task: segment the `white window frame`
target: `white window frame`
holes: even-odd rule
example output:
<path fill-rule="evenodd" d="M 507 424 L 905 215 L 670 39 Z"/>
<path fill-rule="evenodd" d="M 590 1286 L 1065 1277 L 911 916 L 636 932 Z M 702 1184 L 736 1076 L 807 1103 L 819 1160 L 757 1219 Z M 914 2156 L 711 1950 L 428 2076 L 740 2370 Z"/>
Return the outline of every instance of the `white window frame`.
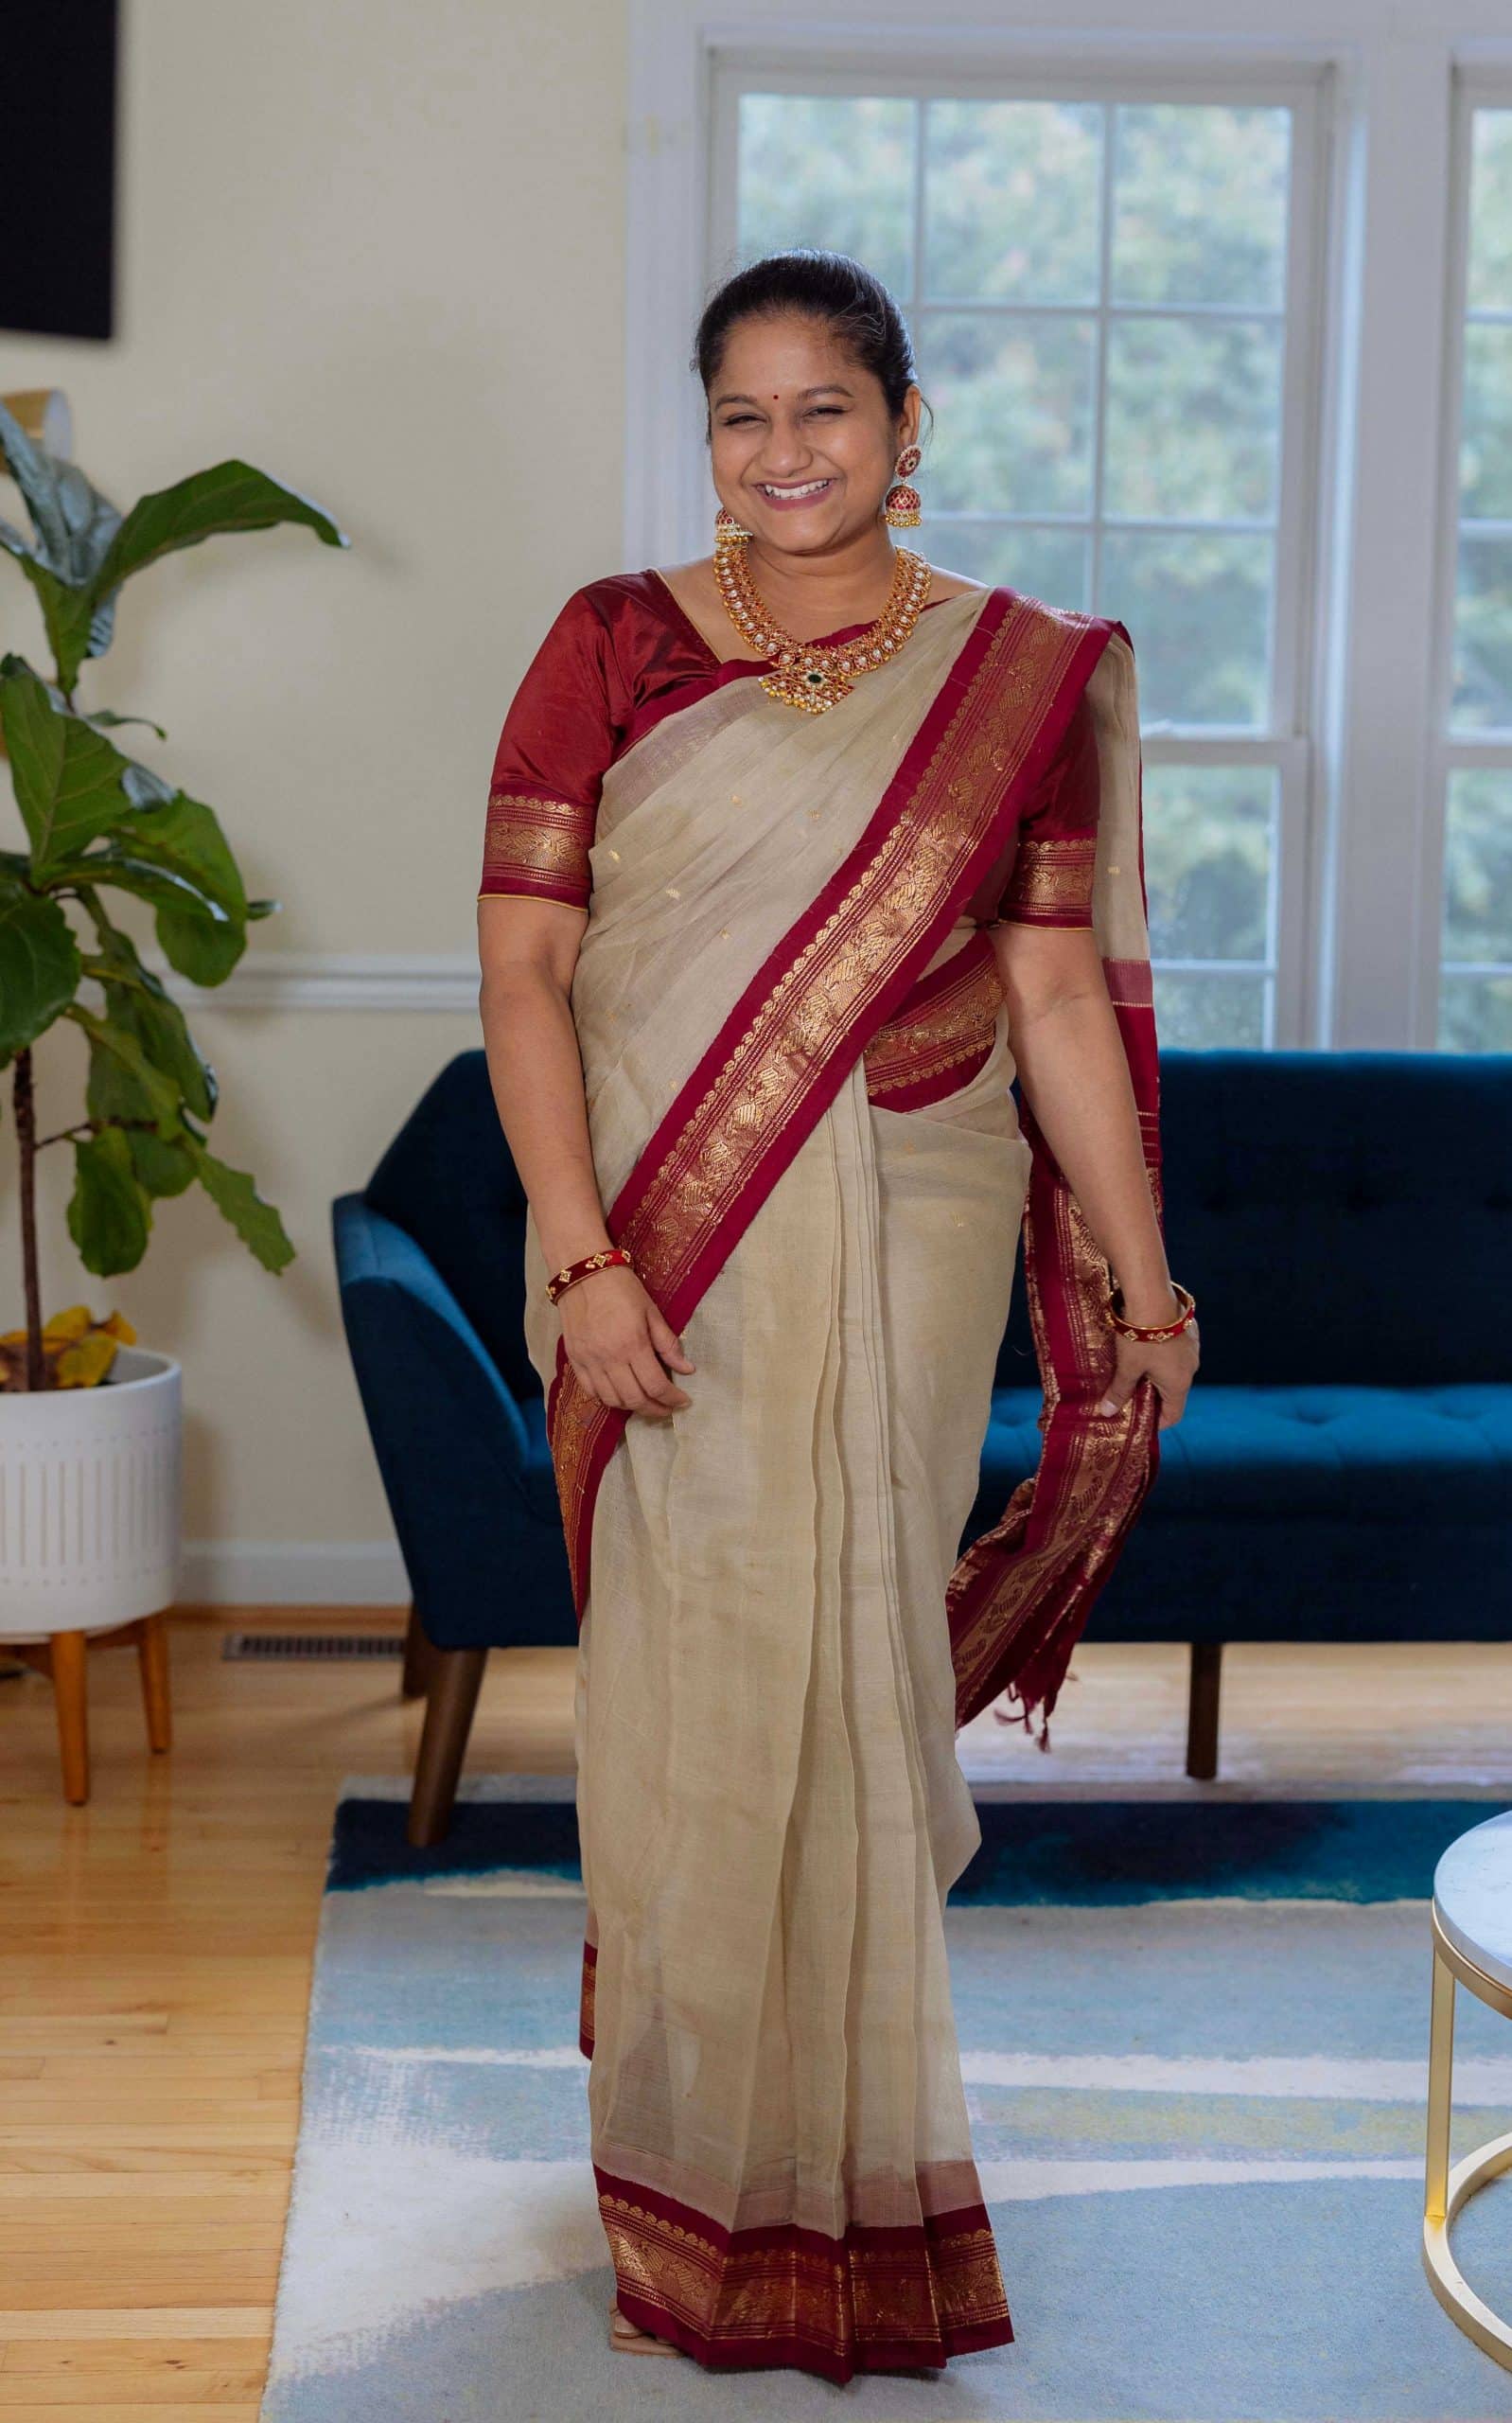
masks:
<path fill-rule="evenodd" d="M 1475 111 L 1484 107 L 1512 111 L 1512 66 L 1461 68 L 1455 73 L 1450 156 L 1449 269 L 1446 282 L 1444 416 L 1431 752 L 1432 811 L 1425 822 L 1423 867 L 1425 899 L 1441 905 L 1450 781 L 1461 769 L 1512 769 L 1512 725 L 1454 733 L 1450 727 L 1460 513 L 1460 465 L 1463 432 L 1473 126 Z M 1435 1020 L 1442 970 L 1442 913 L 1424 918 L 1418 941 L 1424 1015 Z M 1453 963 L 1456 973 L 1507 973 L 1507 963 Z"/>
<path fill-rule="evenodd" d="M 763 46 L 725 48 L 711 55 L 707 279 L 714 284 L 737 264 L 735 212 L 739 104 L 746 91 L 941 98 L 1085 101 L 1099 104 L 1160 101 L 1287 107 L 1292 124 L 1283 337 L 1269 716 L 1261 730 L 1144 720 L 1143 747 L 1146 765 L 1265 766 L 1275 773 L 1277 812 L 1267 927 L 1274 950 L 1260 961 L 1161 959 L 1158 968 L 1226 980 L 1261 978 L 1265 1038 L 1274 1045 L 1300 1036 L 1310 762 L 1304 715 L 1310 634 L 1310 541 L 1316 515 L 1316 368 L 1323 244 L 1320 212 L 1326 191 L 1327 70 L 1283 72 L 1252 62 L 1224 72 L 1130 62 L 1091 67 L 1075 54 L 967 68 L 954 53 L 881 65 L 874 59 L 793 62 L 790 54 Z M 1110 308 L 1107 273 L 1114 212 L 1113 109 L 1103 118 L 1099 302 L 1075 313 L 1097 324 L 1093 446 L 1095 487 L 1090 516 L 1094 564 L 1100 551 L 1102 453 Z M 928 312 L 947 307 L 899 293 L 916 338 Z M 714 504 L 706 483 L 708 503 L 701 524 L 685 535 L 679 553 L 697 554 Z M 949 558 L 948 522 L 937 551 Z M 914 266 L 923 266 L 918 229 Z"/>
<path fill-rule="evenodd" d="M 1053 50 L 1100 73 L 1176 65 L 1227 86 L 1238 73 L 1331 71 L 1333 93 L 1327 203 L 1320 211 L 1322 331 L 1317 352 L 1318 521 L 1312 535 L 1312 642 L 1300 724 L 1313 734 L 1306 850 L 1292 849 L 1280 930 L 1298 936 L 1302 965 L 1284 974 L 1275 1038 L 1321 1049 L 1433 1049 L 1436 1038 L 1443 792 L 1437 762 L 1439 603 L 1446 427 L 1446 269 L 1450 248 L 1452 80 L 1456 70 L 1500 77 L 1512 71 L 1505 0 L 1438 0 L 1413 18 L 1376 0 L 1267 0 L 1262 34 L 1253 0 L 1080 0 L 1071 23 L 1042 0 L 950 0 L 951 56 L 958 65 L 1024 72 Z M 912 61 L 941 48 L 912 0 L 628 0 L 625 504 L 621 562 L 636 568 L 706 551 L 709 505 L 701 399 L 686 358 L 708 279 L 705 251 L 713 58 L 725 48 L 779 48 L 791 60 Z"/>

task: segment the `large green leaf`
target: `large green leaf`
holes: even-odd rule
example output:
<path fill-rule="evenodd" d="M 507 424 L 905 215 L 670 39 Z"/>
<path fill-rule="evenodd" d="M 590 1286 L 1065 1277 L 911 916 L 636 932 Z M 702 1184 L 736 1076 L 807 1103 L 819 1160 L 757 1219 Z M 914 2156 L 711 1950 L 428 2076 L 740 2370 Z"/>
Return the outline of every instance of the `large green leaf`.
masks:
<path fill-rule="evenodd" d="M 85 1267 L 97 1276 L 109 1276 L 136 1267 L 146 1250 L 150 1226 L 150 1202 L 136 1179 L 126 1135 L 118 1127 L 108 1127 L 90 1139 L 75 1140 L 76 1181 L 66 1212 L 69 1229 Z"/>
<path fill-rule="evenodd" d="M 230 460 L 192 475 L 167 489 L 145 496 L 131 509 L 115 533 L 92 586 L 98 600 L 131 575 L 170 552 L 201 542 L 209 536 L 258 530 L 288 522 L 308 526 L 328 545 L 344 546 L 350 542 L 330 517 L 311 500 L 240 460 Z"/>
<path fill-rule="evenodd" d="M 108 845 L 85 858 L 71 858 L 53 871 L 53 882 L 77 882 L 82 887 L 107 883 L 151 903 L 157 913 L 157 937 L 167 964 L 194 983 L 223 983 L 247 947 L 247 929 L 185 877 Z"/>
<path fill-rule="evenodd" d="M 132 760 L 123 780 L 123 787 L 135 808 L 166 805 L 177 795 L 176 787 L 171 781 L 137 761 Z"/>
<path fill-rule="evenodd" d="M 97 578 L 122 519 L 116 507 L 96 488 L 79 469 L 31 441 L 10 413 L 0 404 L 0 451 L 27 504 L 35 533 L 30 546 L 9 525 L 0 525 L 0 545 L 16 557 L 39 596 L 61 682 L 71 695 L 83 657 L 102 654 L 110 643 L 114 607 L 97 594 Z"/>
<path fill-rule="evenodd" d="M 39 559 L 70 587 L 83 588 L 97 575 L 122 521 L 118 509 L 96 488 L 78 466 L 53 454 L 29 438 L 9 410 L 0 403 L 0 451 L 27 505 L 35 533 L 34 551 Z"/>
<path fill-rule="evenodd" d="M 130 937 L 107 922 L 102 929 L 100 955 L 84 959 L 84 973 L 97 978 L 104 986 L 106 1017 L 114 1028 L 133 1035 L 147 1059 L 174 1082 L 183 1099 L 200 1119 L 209 1120 L 214 1115 L 219 1090 L 214 1070 L 200 1054 L 189 1034 L 184 1014 L 154 972 L 144 966 Z"/>
<path fill-rule="evenodd" d="M 0 522 L 0 547 L 14 557 L 38 597 L 49 646 L 66 682 L 71 687 L 88 649 L 95 612 L 85 592 L 71 589 L 40 559 L 12 526 Z"/>
<path fill-rule="evenodd" d="M 240 922 L 247 917 L 247 901 L 241 875 L 213 809 L 179 791 L 161 804 L 139 807 L 130 825 L 119 837 L 132 855 L 187 878 L 208 898 Z"/>
<path fill-rule="evenodd" d="M 277 1272 L 294 1258 L 294 1248 L 284 1229 L 278 1211 L 259 1194 L 251 1176 L 235 1170 L 210 1153 L 192 1132 L 185 1141 L 204 1189 L 264 1267 Z"/>
<path fill-rule="evenodd" d="M 246 922 L 277 904 L 248 903 L 239 871 L 213 809 L 185 793 L 168 791 L 144 768 L 130 766 L 125 782 L 136 810 L 104 848 L 76 865 L 85 880 L 111 882 L 151 901 L 157 911 L 157 935 L 170 964 L 192 981 L 207 987 L 221 983 L 244 953 Z"/>
<path fill-rule="evenodd" d="M 205 898 L 191 878 L 138 858 L 114 840 L 82 856 L 62 859 L 51 869 L 48 879 L 51 886 L 110 884 L 154 903 L 188 909 L 198 906 L 208 915 L 232 924 L 225 911 Z"/>
<path fill-rule="evenodd" d="M 82 972 L 79 951 L 67 919 L 58 902 L 34 892 L 7 872 L 0 872 L 0 1052 L 7 1059 L 44 1032 L 73 999 Z"/>
<path fill-rule="evenodd" d="M 158 939 L 171 965 L 192 982 L 208 987 L 221 982 L 245 950 L 245 928 L 184 875 L 132 856 L 113 842 L 55 869 L 51 880 L 76 882 L 82 887 L 110 884 L 153 904 Z"/>
<path fill-rule="evenodd" d="M 92 1047 L 86 1103 L 92 1117 L 103 1121 L 144 1121 L 168 1140 L 183 1132 L 179 1084 L 149 1061 L 134 1033 L 75 1003 L 65 1012 L 84 1030 Z"/>
<path fill-rule="evenodd" d="M 245 927 L 189 906 L 160 907 L 154 922 L 159 944 L 172 967 L 191 982 L 208 989 L 223 982 L 242 957 L 246 945 Z"/>
<path fill-rule="evenodd" d="M 129 763 L 105 736 L 81 718 L 55 708 L 46 684 L 16 657 L 0 659 L 0 711 L 17 800 L 31 845 L 33 876 L 47 880 L 62 861 L 119 823 L 132 810 L 121 778 Z"/>
<path fill-rule="evenodd" d="M 172 1196 L 184 1192 L 195 1181 L 196 1170 L 193 1158 L 182 1141 L 166 1141 L 150 1131 L 134 1126 L 126 1132 L 135 1178 L 147 1194 L 155 1197 Z"/>

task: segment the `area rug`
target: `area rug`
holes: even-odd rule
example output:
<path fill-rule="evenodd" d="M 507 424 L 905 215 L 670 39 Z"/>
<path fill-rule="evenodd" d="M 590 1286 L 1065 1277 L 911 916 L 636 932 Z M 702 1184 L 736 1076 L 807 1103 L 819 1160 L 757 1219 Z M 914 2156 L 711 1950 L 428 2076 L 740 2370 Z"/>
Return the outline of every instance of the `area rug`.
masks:
<path fill-rule="evenodd" d="M 1512 2379 L 1460 2333 L 1431 2296 L 1419 2251 L 1433 1865 L 1450 1840 L 1494 1811 L 1486 1799 L 1071 1799 L 1013 1792 L 979 1800 L 984 1843 L 946 1912 L 957 2017 L 979 2171 L 999 2250 L 1016 2341 L 925 2377 L 861 2377 L 842 2390 L 795 2371 L 712 2376 L 688 2361 L 636 2361 L 606 2343 L 612 2282 L 588 2165 L 586 2063 L 574 2045 L 583 1903 L 570 1782 L 518 1777 L 472 1786 L 445 1847 L 423 1855 L 406 1848 L 401 1787 L 354 1778 L 340 1803 L 320 1934 L 297 2161 L 263 2423 L 631 2423 L 710 2416 L 797 2423 L 844 2413 L 863 2423 L 1505 2423 Z M 1457 2025 L 1455 2155 L 1508 2127 L 1512 2029 L 1462 1991 Z M 1461 2265 L 1493 2308 L 1512 2310 L 1512 2176 L 1486 2188 L 1456 2225 Z"/>

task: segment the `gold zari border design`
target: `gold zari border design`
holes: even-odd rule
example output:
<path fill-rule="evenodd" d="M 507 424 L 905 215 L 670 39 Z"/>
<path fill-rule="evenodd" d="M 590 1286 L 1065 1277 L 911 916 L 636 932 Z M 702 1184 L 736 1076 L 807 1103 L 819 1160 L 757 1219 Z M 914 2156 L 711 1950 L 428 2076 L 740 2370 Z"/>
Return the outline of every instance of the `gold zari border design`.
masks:
<path fill-rule="evenodd" d="M 625 2289 L 712 2343 L 790 2338 L 843 2357 L 860 2343 L 916 2342 L 933 2345 L 942 2334 L 1002 2322 L 1009 2313 L 995 2245 L 990 2225 L 932 2237 L 922 2226 L 910 2243 L 866 2245 L 864 2232 L 849 2241 L 740 2246 L 739 2233 L 723 2252 L 714 2240 L 625 2197 L 601 2191 L 598 2200 L 618 2281 Z"/>
<path fill-rule="evenodd" d="M 1081 914 L 1089 926 L 1097 843 L 1095 834 L 1021 840 L 998 914 L 1002 918 L 1027 921 L 1040 915 L 1061 918 Z"/>
<path fill-rule="evenodd" d="M 595 809 L 554 799 L 497 790 L 489 795 L 483 855 L 483 897 L 489 891 L 535 885 L 549 893 L 565 888 L 574 895 L 573 905 L 586 905 L 590 887 L 589 853 L 596 818 Z"/>
<path fill-rule="evenodd" d="M 935 1076 L 950 1067 L 991 1048 L 995 1037 L 996 1015 L 1005 994 L 994 961 L 981 964 L 911 1017 L 904 1012 L 879 1030 L 863 1055 L 869 1099 L 875 1100 Z"/>

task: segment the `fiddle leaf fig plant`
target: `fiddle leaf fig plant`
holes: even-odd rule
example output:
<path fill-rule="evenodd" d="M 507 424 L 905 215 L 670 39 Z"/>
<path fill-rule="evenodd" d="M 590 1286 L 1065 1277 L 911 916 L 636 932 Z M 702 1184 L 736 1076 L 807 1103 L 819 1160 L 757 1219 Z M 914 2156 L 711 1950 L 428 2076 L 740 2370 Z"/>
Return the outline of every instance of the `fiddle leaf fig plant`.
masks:
<path fill-rule="evenodd" d="M 232 1168 L 208 1146 L 218 1095 L 215 1072 L 193 1040 L 182 1007 L 109 910 L 113 892 L 149 903 L 161 953 L 172 969 L 200 987 L 220 984 L 241 958 L 250 924 L 277 911 L 277 900 L 250 897 L 215 811 L 120 749 L 112 734 L 135 724 L 167 737 L 150 718 L 83 710 L 77 699 L 82 666 L 109 649 L 122 584 L 167 554 L 213 537 L 296 522 L 338 548 L 348 540 L 322 507 L 242 461 L 227 461 L 143 498 L 123 517 L 75 465 L 48 453 L 0 404 L 0 453 L 28 509 L 30 536 L 0 520 L 0 544 L 36 592 L 53 662 L 47 676 L 16 652 L 0 655 L 0 729 L 26 846 L 0 850 L 0 1071 L 9 1067 L 19 1169 L 25 1312 L 25 1350 L 0 1358 L 0 1388 L 58 1386 L 59 1354 L 44 1348 L 36 1218 L 36 1155 L 66 1143 L 75 1161 L 67 1227 L 85 1268 L 103 1277 L 135 1268 L 148 1248 L 154 1203 L 199 1184 L 264 1267 L 280 1271 L 294 1253 L 278 1213 L 247 1173 Z M 39 1137 L 33 1048 L 43 1035 L 65 1018 L 85 1036 L 88 1058 L 83 1116 Z M 76 1357 L 74 1385 L 99 1368 Z"/>

